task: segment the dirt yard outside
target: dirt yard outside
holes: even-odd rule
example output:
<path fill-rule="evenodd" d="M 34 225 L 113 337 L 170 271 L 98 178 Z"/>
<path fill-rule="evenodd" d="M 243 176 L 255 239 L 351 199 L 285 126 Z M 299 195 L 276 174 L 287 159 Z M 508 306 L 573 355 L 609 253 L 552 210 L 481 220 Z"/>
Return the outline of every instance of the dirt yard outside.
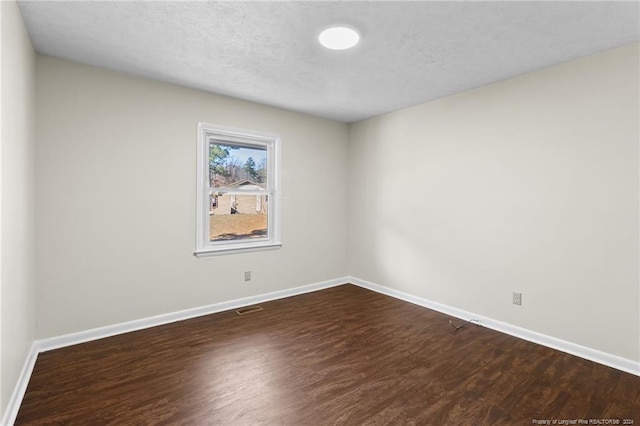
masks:
<path fill-rule="evenodd" d="M 219 215 L 210 215 L 210 241 L 216 241 L 265 237 L 267 234 L 267 215 L 261 214 L 223 214 Z"/>

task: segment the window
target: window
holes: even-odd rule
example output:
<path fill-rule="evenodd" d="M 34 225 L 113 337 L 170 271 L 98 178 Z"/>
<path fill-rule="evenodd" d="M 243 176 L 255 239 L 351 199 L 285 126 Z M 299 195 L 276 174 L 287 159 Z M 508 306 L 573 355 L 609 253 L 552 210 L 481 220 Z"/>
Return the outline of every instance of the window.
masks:
<path fill-rule="evenodd" d="M 198 128 L 198 158 L 197 219 L 196 256 L 200 257 L 217 254 L 223 254 L 277 248 L 281 247 L 279 231 L 279 182 L 278 161 L 280 137 L 276 135 L 199 123 Z"/>

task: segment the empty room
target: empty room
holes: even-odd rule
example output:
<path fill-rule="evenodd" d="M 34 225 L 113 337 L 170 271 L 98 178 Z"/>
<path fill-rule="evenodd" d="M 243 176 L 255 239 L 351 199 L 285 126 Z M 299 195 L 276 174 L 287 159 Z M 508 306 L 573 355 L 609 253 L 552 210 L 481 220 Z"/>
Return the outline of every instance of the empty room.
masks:
<path fill-rule="evenodd" d="M 0 421 L 1 425 L 425 425 L 640 425 L 640 2 L 412 1 L 58 1 L 0 0 Z"/>

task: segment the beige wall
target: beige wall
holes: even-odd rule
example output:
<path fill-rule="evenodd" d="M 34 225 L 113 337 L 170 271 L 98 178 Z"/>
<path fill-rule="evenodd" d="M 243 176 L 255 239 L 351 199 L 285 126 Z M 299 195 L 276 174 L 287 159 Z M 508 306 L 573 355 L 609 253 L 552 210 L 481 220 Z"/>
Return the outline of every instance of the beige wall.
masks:
<path fill-rule="evenodd" d="M 41 56 L 37 68 L 37 127 L 36 180 L 37 186 L 37 338 L 43 338 L 332 279 L 347 274 L 346 237 L 347 212 L 343 209 L 316 209 L 316 199 L 330 187 L 337 206 L 346 204 L 346 172 L 348 127 L 344 124 L 269 107 Z M 192 257 L 195 245 L 196 123 L 201 121 L 282 135 L 282 249 L 201 259 Z M 244 271 L 252 270 L 252 282 L 244 283 Z"/>
<path fill-rule="evenodd" d="M 0 6 L 1 33 L 0 37 L 1 67 L 0 91 L 1 95 L 0 168 L 0 304 L 1 308 L 0 319 L 0 417 L 6 408 L 34 337 L 35 298 L 34 215 L 34 131 L 35 55 L 25 29 L 17 6 L 14 1 L 1 1 Z"/>
<path fill-rule="evenodd" d="M 636 361 L 640 360 L 640 316 L 638 231 L 639 181 L 639 54 L 635 44 L 358 123 L 352 127 L 350 145 L 349 246 L 351 274 L 395 289 Z M 512 291 L 524 293 L 521 308 L 511 303 Z"/>

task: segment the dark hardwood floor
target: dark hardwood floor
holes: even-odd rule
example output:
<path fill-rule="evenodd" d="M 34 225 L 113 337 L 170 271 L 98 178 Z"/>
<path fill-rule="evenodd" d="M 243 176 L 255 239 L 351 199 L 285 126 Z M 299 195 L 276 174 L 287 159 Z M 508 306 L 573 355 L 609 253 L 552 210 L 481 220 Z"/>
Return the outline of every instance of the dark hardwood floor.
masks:
<path fill-rule="evenodd" d="M 457 331 L 450 326 L 448 316 L 351 285 L 342 286 L 262 304 L 264 310 L 240 316 L 233 312 L 223 312 L 43 353 L 39 356 L 15 424 L 141 425 L 145 424 L 232 425 L 357 425 L 400 424 L 433 425 L 531 425 L 536 420 L 572 420 L 629 419 L 640 425 L 640 378 L 620 371 L 471 324 Z"/>

